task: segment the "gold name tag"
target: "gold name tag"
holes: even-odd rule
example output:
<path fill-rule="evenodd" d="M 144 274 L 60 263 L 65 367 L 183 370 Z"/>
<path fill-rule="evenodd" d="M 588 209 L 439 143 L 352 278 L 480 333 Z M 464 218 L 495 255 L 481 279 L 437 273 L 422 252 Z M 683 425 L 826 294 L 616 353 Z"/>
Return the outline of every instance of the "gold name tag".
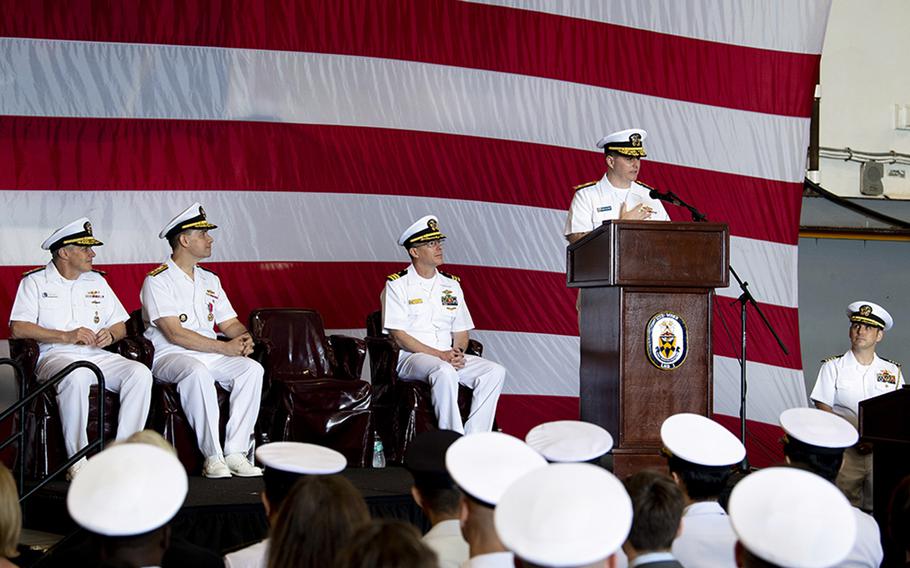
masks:
<path fill-rule="evenodd" d="M 422 300 L 421 298 L 418 298 L 414 299 L 410 299 L 409 302 L 410 305 L 421 304 L 422 304 Z"/>

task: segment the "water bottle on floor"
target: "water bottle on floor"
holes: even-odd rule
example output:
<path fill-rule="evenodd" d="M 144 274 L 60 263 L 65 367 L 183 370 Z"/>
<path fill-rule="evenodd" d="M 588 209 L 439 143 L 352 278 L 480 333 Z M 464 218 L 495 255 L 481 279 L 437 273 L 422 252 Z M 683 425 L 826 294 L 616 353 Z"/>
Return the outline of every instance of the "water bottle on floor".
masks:
<path fill-rule="evenodd" d="M 386 466 L 386 462 L 383 445 L 378 433 L 374 433 L 374 439 L 372 463 L 372 468 L 383 468 Z"/>

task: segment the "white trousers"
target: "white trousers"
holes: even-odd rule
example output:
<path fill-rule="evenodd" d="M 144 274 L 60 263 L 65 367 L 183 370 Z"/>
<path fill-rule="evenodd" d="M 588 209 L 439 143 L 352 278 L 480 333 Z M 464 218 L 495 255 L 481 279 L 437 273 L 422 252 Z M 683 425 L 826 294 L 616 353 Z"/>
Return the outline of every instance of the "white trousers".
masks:
<path fill-rule="evenodd" d="M 215 354 L 182 349 L 155 356 L 152 370 L 155 378 L 164 382 L 176 383 L 182 407 L 196 435 L 199 448 L 204 457 L 220 456 L 248 452 L 252 442 L 252 438 L 259 411 L 264 370 L 259 363 L 246 357 Z M 226 428 L 225 445 L 222 453 L 219 441 L 219 423 L 220 415 L 215 382 L 230 392 L 230 413 Z"/>
<path fill-rule="evenodd" d="M 412 353 L 400 358 L 397 371 L 400 379 L 426 382 L 430 385 L 432 402 L 440 429 L 446 429 L 465 434 L 477 432 L 487 432 L 492 429 L 496 408 L 505 378 L 505 370 L 502 365 L 476 356 L 465 355 L 465 367 L 456 370 L 452 365 L 434 356 L 421 353 Z M 458 384 L 463 384 L 474 389 L 468 421 L 463 425 L 458 406 Z"/>
<path fill-rule="evenodd" d="M 121 440 L 145 428 L 151 400 L 152 372 L 141 363 L 129 360 L 117 354 L 98 349 L 90 352 L 70 352 L 56 353 L 52 350 L 41 357 L 36 368 L 37 381 L 44 382 L 74 361 L 88 361 L 97 365 L 104 375 L 106 390 L 120 393 L 120 403 L 116 439 Z M 78 368 L 57 384 L 56 388 L 65 448 L 68 458 L 88 444 L 87 428 L 89 416 L 89 388 L 98 383 L 95 374 L 87 368 Z"/>

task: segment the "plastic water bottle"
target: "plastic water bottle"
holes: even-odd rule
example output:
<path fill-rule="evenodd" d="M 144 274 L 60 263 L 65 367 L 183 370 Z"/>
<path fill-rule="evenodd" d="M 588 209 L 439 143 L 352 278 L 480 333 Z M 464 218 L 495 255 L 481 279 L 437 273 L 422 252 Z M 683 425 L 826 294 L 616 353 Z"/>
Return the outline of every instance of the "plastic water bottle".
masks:
<path fill-rule="evenodd" d="M 372 468 L 383 468 L 386 466 L 386 462 L 383 445 L 378 433 L 374 433 L 374 440 L 372 462 Z"/>

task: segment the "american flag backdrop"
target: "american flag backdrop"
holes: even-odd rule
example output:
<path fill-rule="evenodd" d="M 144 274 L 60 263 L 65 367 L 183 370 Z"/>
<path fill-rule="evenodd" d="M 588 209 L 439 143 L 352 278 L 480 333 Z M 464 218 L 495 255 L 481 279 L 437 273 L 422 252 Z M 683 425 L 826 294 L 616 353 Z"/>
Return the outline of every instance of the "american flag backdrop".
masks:
<path fill-rule="evenodd" d="M 0 0 L 0 313 L 9 314 L 21 272 L 48 262 L 39 245 L 54 228 L 85 214 L 104 245 L 95 258 L 128 311 L 138 307 L 141 280 L 170 250 L 156 235 L 171 216 L 198 199 L 218 228 L 211 262 L 242 318 L 258 306 L 303 306 L 320 310 L 328 327 L 362 335 L 365 315 L 376 308 L 385 276 L 408 263 L 396 240 L 403 228 L 422 215 L 436 213 L 447 236 L 447 271 L 460 275 L 487 356 L 504 364 L 509 373 L 497 416 L 504 431 L 519 435 L 542 420 L 578 417 L 578 342 L 574 291 L 566 289 L 563 223 L 574 185 L 601 177 L 605 164 L 594 144 L 604 133 L 637 126 L 650 131 L 641 180 L 673 191 L 731 229 L 732 262 L 791 351 L 785 356 L 753 314 L 749 354 L 750 459 L 758 465 L 775 459 L 777 415 L 785 408 L 807 404 L 800 359 L 797 301 L 797 239 L 810 114 L 830 0 L 475 0 L 126 0 Z M 735 430 L 739 404 L 737 288 L 717 289 L 714 329 L 715 417 Z M 673 220 L 688 220 L 687 212 L 668 206 Z M 4 316 L 0 338 L 9 337 Z"/>

